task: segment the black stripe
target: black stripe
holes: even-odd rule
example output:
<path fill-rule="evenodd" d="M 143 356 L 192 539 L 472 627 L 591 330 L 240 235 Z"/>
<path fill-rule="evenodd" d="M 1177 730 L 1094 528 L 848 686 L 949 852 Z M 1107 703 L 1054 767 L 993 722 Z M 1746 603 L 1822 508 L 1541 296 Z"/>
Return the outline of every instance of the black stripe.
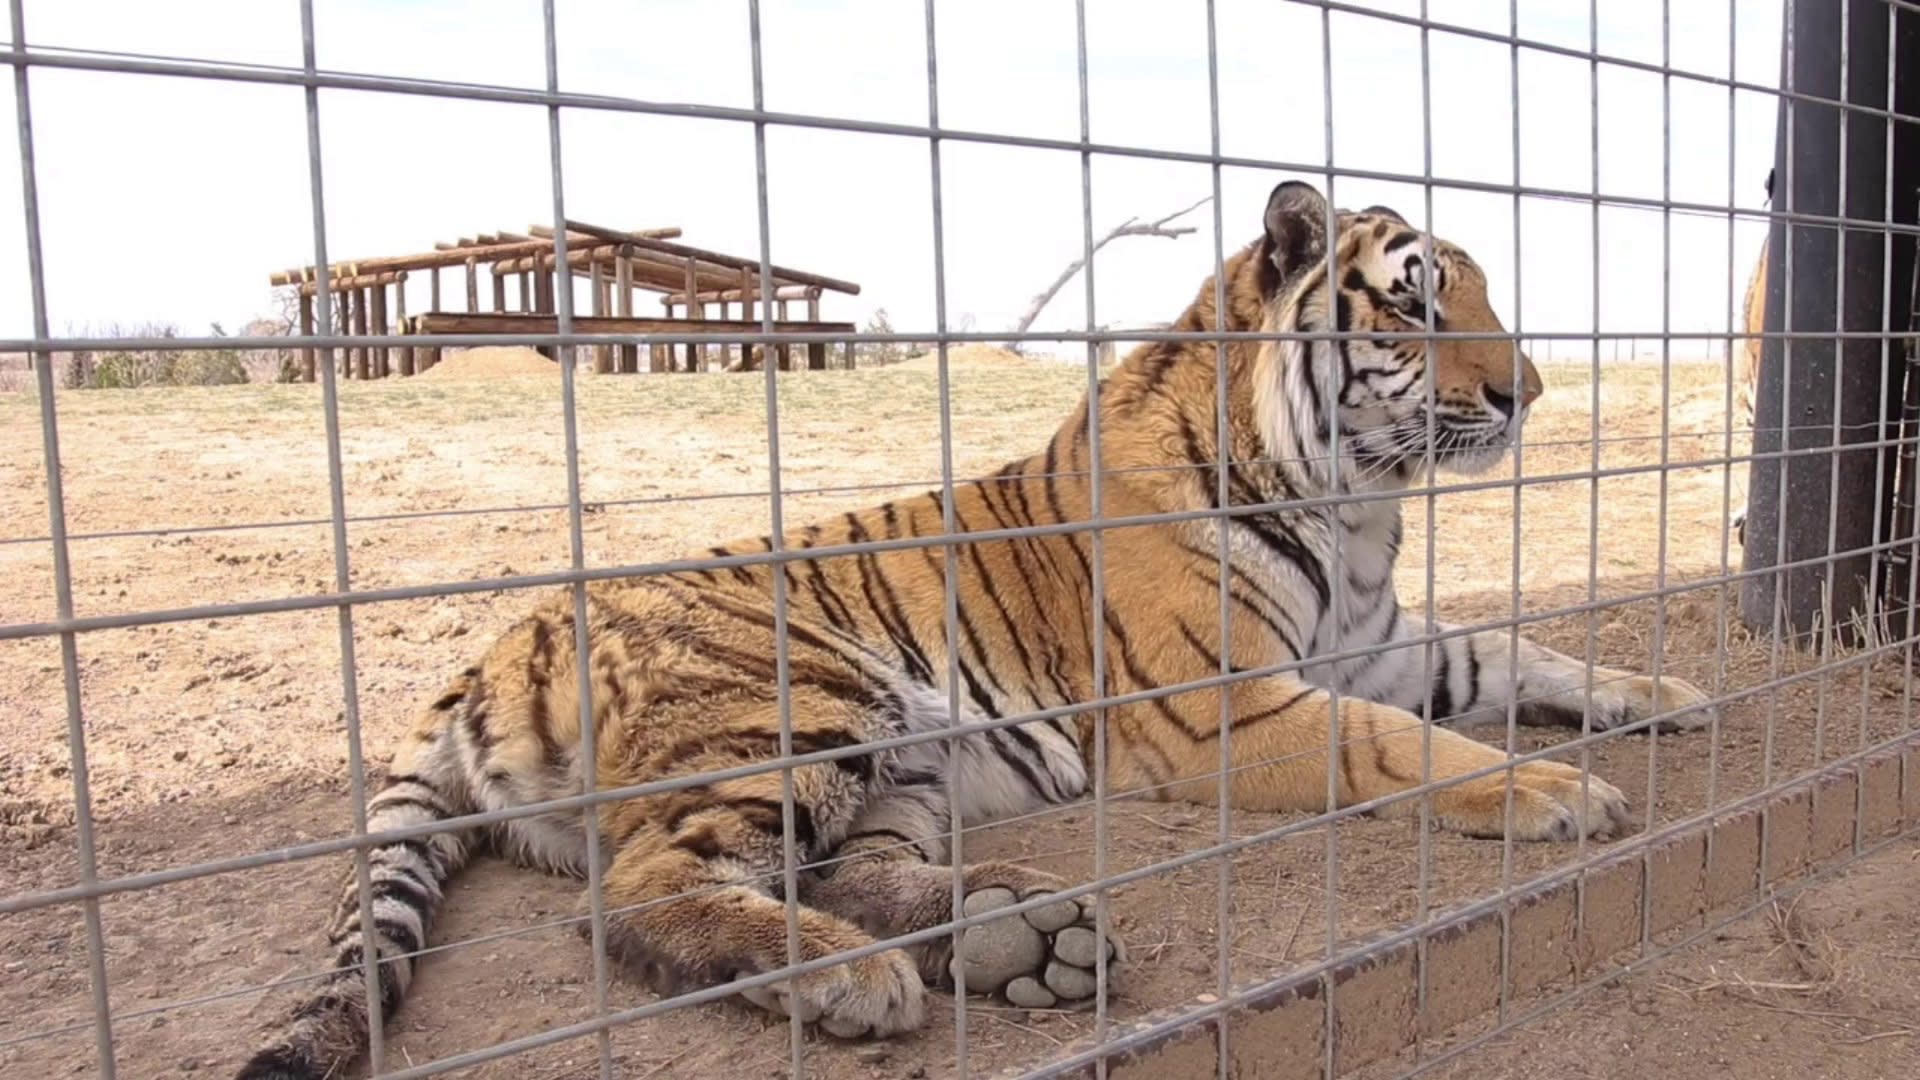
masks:
<path fill-rule="evenodd" d="M 1469 683 L 1467 699 L 1458 706 L 1461 713 L 1471 712 L 1481 698 L 1481 664 L 1478 658 L 1474 635 L 1470 635 L 1463 638 L 1467 654 Z"/>
<path fill-rule="evenodd" d="M 526 677 L 535 688 L 543 688 L 547 685 L 551 669 L 553 640 L 550 629 L 543 619 L 536 617 L 528 620 L 531 625 L 531 639 L 528 650 Z"/>
<path fill-rule="evenodd" d="M 757 797 L 743 797 L 731 800 L 730 804 L 747 824 L 759 831 L 785 839 L 784 815 L 781 802 Z M 811 812 L 806 805 L 796 800 L 794 804 L 794 821 L 793 832 L 796 845 L 803 851 L 810 852 L 814 847 L 816 836 Z"/>
<path fill-rule="evenodd" d="M 436 876 L 444 878 L 446 874 L 439 855 L 427 840 L 416 838 L 407 838 L 383 844 L 374 850 L 375 854 L 389 848 L 398 848 L 405 849 L 423 860 Z"/>
<path fill-rule="evenodd" d="M 1397 233 L 1383 245 L 1383 255 L 1389 255 L 1401 248 L 1419 241 L 1419 233 L 1408 230 L 1404 230 Z"/>
<path fill-rule="evenodd" d="M 393 875 L 376 878 L 371 883 L 371 890 L 375 898 L 385 897 L 405 904 L 416 912 L 424 923 L 430 916 L 436 901 L 427 886 L 412 877 L 409 871 L 401 868 L 388 868 L 388 872 Z M 376 926 L 381 922 L 376 914 Z"/>
<path fill-rule="evenodd" d="M 1330 603 L 1331 593 L 1325 567 L 1286 528 L 1283 522 L 1272 522 L 1271 515 L 1248 515 L 1233 519 L 1234 523 L 1248 529 L 1273 553 L 1293 563 L 1307 580 L 1323 610 Z M 1274 523 L 1282 526 L 1276 530 Z"/>
<path fill-rule="evenodd" d="M 871 552 L 863 552 L 855 557 L 861 574 L 863 595 L 870 610 L 874 612 L 909 673 L 928 686 L 933 684 L 931 668 L 907 621 L 907 617 L 883 570 L 879 567 Z M 850 541 L 858 543 L 868 540 L 868 534 L 855 514 L 846 514 Z M 887 522 L 893 522 L 892 503 L 881 508 Z"/>
<path fill-rule="evenodd" d="M 468 690 L 465 723 L 470 740 L 480 751 L 490 750 L 498 741 L 488 725 L 489 711 L 488 707 L 489 696 L 485 681 L 476 677 Z"/>
<path fill-rule="evenodd" d="M 1299 645 L 1290 631 L 1256 605 L 1230 589 L 1227 594 L 1232 603 L 1243 609 L 1285 645 L 1292 659 L 1298 659 L 1302 656 Z M 1211 588 L 1217 591 L 1221 588 L 1220 580 L 1212 574 L 1198 570 L 1197 575 Z"/>
<path fill-rule="evenodd" d="M 1016 526 L 1032 526 L 1042 523 L 1034 514 L 1027 495 L 1027 478 L 1024 470 L 1013 486 L 1014 501 L 1009 502 L 1009 512 L 1013 514 Z M 1044 561 L 1047 571 L 1056 583 L 1063 583 L 1068 580 L 1055 560 L 1047 537 L 1024 536 L 1018 542 L 1033 553 L 1036 564 Z M 1062 521 L 1056 504 L 1053 508 L 1055 522 Z"/>
<path fill-rule="evenodd" d="M 1303 700 L 1319 692 L 1318 688 L 1309 687 L 1298 692 L 1280 704 L 1243 717 L 1234 717 L 1233 728 L 1237 730 L 1281 716 Z"/>
<path fill-rule="evenodd" d="M 711 825 L 703 824 L 683 833 L 677 831 L 670 842 L 671 846 L 688 852 L 703 860 L 717 858 L 725 853 L 725 849 Z"/>
<path fill-rule="evenodd" d="M 746 566 L 735 565 L 728 568 L 729 572 L 739 581 L 743 584 L 751 586 L 756 584 L 755 578 Z M 716 546 L 708 549 L 709 554 L 718 557 L 726 557 L 736 554 L 723 547 Z"/>
<path fill-rule="evenodd" d="M 1430 719 L 1437 721 L 1453 715 L 1452 693 L 1450 683 L 1450 664 L 1445 646 L 1442 642 L 1436 650 L 1437 660 L 1435 667 L 1430 706 Z"/>
<path fill-rule="evenodd" d="M 889 828 L 878 827 L 853 831 L 847 834 L 842 843 L 842 848 L 854 841 L 875 838 L 882 838 L 896 841 L 902 845 L 910 847 L 919 842 L 903 833 Z"/>
<path fill-rule="evenodd" d="M 1064 524 L 1068 521 L 1058 495 L 1056 476 L 1058 465 L 1057 449 L 1061 436 L 1065 431 L 1065 427 L 1049 442 L 1045 457 L 1043 480 L 1043 488 L 1048 506 L 1056 522 Z M 1092 576 L 1091 566 L 1086 554 L 1080 550 L 1078 533 L 1064 533 L 1063 536 L 1079 562 L 1084 580 L 1090 581 Z M 1083 409 L 1075 414 L 1076 419 L 1083 413 Z"/>
<path fill-rule="evenodd" d="M 1220 655 L 1207 645 L 1183 619 L 1178 619 L 1178 628 L 1189 645 L 1201 654 L 1208 662 L 1209 668 L 1216 673 L 1220 671 L 1222 661 Z M 1230 665 L 1228 671 L 1238 670 Z"/>
<path fill-rule="evenodd" d="M 827 579 L 817 558 L 806 562 L 809 579 L 809 585 L 816 604 L 830 625 L 844 632 L 857 633 L 859 629 L 849 607 Z"/>
<path fill-rule="evenodd" d="M 1106 614 L 1108 634 L 1114 638 L 1124 668 L 1130 680 L 1138 690 L 1158 689 L 1160 684 L 1148 674 L 1133 653 L 1127 636 L 1110 609 Z M 1207 732 L 1197 730 L 1186 722 L 1175 710 L 1166 696 L 1151 698 L 1152 705 L 1165 719 L 1192 739 L 1198 741 L 1209 737 Z"/>
<path fill-rule="evenodd" d="M 967 550 L 979 578 L 978 585 L 989 599 L 1005 627 L 1007 640 L 1012 643 L 1024 671 L 1030 679 L 1035 674 L 1031 654 L 1022 640 L 1020 629 L 994 584 L 992 576 L 976 543 L 969 543 Z M 1032 596 L 1032 584 L 1020 562 L 1017 551 L 1009 544 L 1009 554 Z"/>
<path fill-rule="evenodd" d="M 1006 548 L 1008 555 L 1027 592 L 1029 609 L 1036 612 L 1044 609 L 1037 583 L 1028 569 L 1021 541 L 1007 541 Z M 989 583 L 988 592 L 1009 628 L 1009 633 L 1030 676 L 1033 672 L 1032 660 L 1024 643 L 996 590 Z M 989 489 L 982 485 L 980 501 L 994 520 L 996 528 L 1004 530 L 1014 527 L 1008 517 L 1004 516 L 989 497 Z M 976 548 L 971 549 L 984 582 L 988 580 L 984 563 Z"/>
<path fill-rule="evenodd" d="M 546 679 L 544 673 L 534 691 L 528 695 L 526 712 L 528 725 L 540 745 L 542 763 L 549 769 L 558 769 L 562 762 L 562 749 L 552 733 L 552 723 L 545 694 Z M 532 664 L 530 663 L 528 676 L 532 677 Z"/>
<path fill-rule="evenodd" d="M 384 793 L 369 800 L 369 815 L 382 810 L 412 807 L 424 811 L 436 819 L 452 816 L 445 806 L 429 800 L 407 795 L 386 796 Z"/>
<path fill-rule="evenodd" d="M 1010 740 L 1029 750 L 1038 758 L 1040 751 L 1038 745 L 1030 734 L 1015 728 L 992 729 L 990 736 L 1000 751 L 999 758 L 1011 767 L 1038 797 L 1049 803 L 1061 801 L 1049 772 L 1044 780 L 1042 773 L 1036 771 L 1034 765 L 1021 756 L 1015 748 L 1007 746 L 1003 740 Z"/>

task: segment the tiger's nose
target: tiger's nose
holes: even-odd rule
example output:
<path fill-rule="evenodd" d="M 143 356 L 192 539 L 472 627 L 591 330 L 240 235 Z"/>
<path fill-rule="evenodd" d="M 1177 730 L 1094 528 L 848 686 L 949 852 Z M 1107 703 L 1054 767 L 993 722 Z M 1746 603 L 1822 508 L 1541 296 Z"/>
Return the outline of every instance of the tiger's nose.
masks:
<path fill-rule="evenodd" d="M 1489 384 L 1482 387 L 1483 397 L 1489 406 L 1504 417 L 1511 418 L 1515 413 L 1518 406 L 1514 398 L 1510 395 L 1499 390 Z"/>
<path fill-rule="evenodd" d="M 1518 372 L 1513 371 L 1511 367 L 1489 378 L 1482 386 L 1483 396 L 1490 407 L 1508 417 L 1512 417 L 1520 409 L 1531 405 L 1543 394 L 1543 386 L 1537 370 L 1525 353 L 1518 355 Z"/>

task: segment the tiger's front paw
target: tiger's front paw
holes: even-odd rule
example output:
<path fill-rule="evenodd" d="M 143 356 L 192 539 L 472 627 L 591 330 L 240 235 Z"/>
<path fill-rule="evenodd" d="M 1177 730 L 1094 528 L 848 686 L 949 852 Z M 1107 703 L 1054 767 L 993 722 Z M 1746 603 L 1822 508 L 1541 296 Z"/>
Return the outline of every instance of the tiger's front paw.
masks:
<path fill-rule="evenodd" d="M 913 962 L 904 950 L 892 949 L 791 979 L 741 991 L 743 997 L 769 1011 L 782 1016 L 798 1014 L 804 1023 L 817 1023 L 822 1030 L 841 1038 L 885 1037 L 916 1029 L 925 1021 L 924 984 Z"/>
<path fill-rule="evenodd" d="M 1683 679 L 1664 675 L 1657 682 L 1650 676 L 1635 675 L 1625 680 L 1615 706 L 1604 719 L 1611 721 L 1598 726 L 1609 729 L 1659 716 L 1650 726 L 1655 730 L 1664 733 L 1695 730 L 1710 725 L 1718 716 L 1718 706 L 1704 704 L 1710 700 L 1709 694 Z"/>
<path fill-rule="evenodd" d="M 1573 841 L 1584 835 L 1604 840 L 1629 827 L 1628 800 L 1618 788 L 1597 776 L 1587 775 L 1583 780 L 1580 768 L 1558 762 L 1533 760 L 1514 770 L 1513 826 L 1516 839 L 1562 841 Z M 1504 796 L 1504 776 L 1488 777 L 1501 785 Z"/>
<path fill-rule="evenodd" d="M 1100 939 L 1091 896 L 1060 900 L 964 930 L 959 952 L 949 963 L 949 972 L 957 979 L 963 974 L 967 992 L 996 994 L 1023 1008 L 1073 1008 L 1090 1003 L 1098 992 L 1096 966 L 1104 949 L 1110 975 L 1126 961 L 1125 950 L 1117 938 Z M 997 885 L 974 889 L 964 898 L 963 913 L 976 916 L 1048 893 L 1046 887 L 1028 887 L 1017 893 L 1014 888 Z"/>

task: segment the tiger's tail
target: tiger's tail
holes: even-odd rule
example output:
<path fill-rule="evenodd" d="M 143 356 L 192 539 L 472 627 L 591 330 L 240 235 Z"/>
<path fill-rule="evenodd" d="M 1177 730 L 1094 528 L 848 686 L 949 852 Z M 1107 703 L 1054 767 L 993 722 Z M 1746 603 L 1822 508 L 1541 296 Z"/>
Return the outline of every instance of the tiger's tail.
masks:
<path fill-rule="evenodd" d="M 327 933 L 334 960 L 329 971 L 294 1008 L 278 1036 L 243 1065 L 238 1080 L 321 1080 L 336 1076 L 369 1046 L 369 1020 L 363 946 L 369 935 L 376 947 L 381 1018 L 391 1018 L 402 1003 L 432 919 L 444 899 L 445 884 L 469 859 L 474 838 L 470 829 L 399 839 L 367 849 L 373 934 L 364 936 L 357 869 L 349 875 Z M 412 762 L 399 762 L 381 790 L 368 800 L 367 828 L 371 834 L 453 818 L 471 809 L 451 745 L 450 725 L 437 732 L 417 731 Z"/>

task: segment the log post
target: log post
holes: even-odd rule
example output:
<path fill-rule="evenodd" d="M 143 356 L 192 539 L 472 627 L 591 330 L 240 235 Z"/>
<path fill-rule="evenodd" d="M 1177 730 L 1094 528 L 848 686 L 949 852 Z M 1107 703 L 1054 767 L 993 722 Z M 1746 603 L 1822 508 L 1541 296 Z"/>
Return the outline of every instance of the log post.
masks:
<path fill-rule="evenodd" d="M 311 337 L 314 329 L 314 301 L 312 297 L 303 293 L 298 298 L 298 324 L 300 334 L 304 337 Z M 301 379 L 309 383 L 316 381 L 316 351 L 310 344 L 299 350 Z"/>
<path fill-rule="evenodd" d="M 698 292 L 698 278 L 696 261 L 689 257 L 684 264 L 684 279 L 687 298 L 687 319 L 704 319 L 704 306 L 696 302 L 695 298 Z M 686 351 L 688 372 L 698 372 L 702 370 L 705 353 L 705 346 L 689 342 Z"/>
<path fill-rule="evenodd" d="M 397 334 L 405 334 L 407 330 L 407 320 L 405 290 L 405 282 L 402 280 L 396 283 L 394 291 L 394 326 Z M 404 345 L 397 347 L 397 354 L 399 374 L 403 376 L 415 375 L 415 360 L 413 347 Z"/>
<path fill-rule="evenodd" d="M 335 291 L 336 310 L 342 332 L 349 335 L 353 333 L 354 319 L 354 291 L 350 289 Z M 358 349 L 354 344 L 350 343 L 338 351 L 341 365 L 340 375 L 349 379 L 354 377 L 355 359 Z"/>
<path fill-rule="evenodd" d="M 355 290 L 355 300 L 353 306 L 353 333 L 363 336 L 368 333 L 368 315 L 369 297 L 367 288 Z M 363 380 L 370 378 L 370 348 L 363 344 L 355 349 L 355 377 Z"/>
<path fill-rule="evenodd" d="M 792 371 L 792 357 L 791 344 L 782 341 L 776 347 L 778 369 L 782 371 Z M 775 319 L 777 323 L 785 323 L 788 319 L 788 304 L 786 300 L 780 298 L 777 302 Z"/>
<path fill-rule="evenodd" d="M 442 310 L 441 289 L 441 267 L 433 267 L 430 285 L 430 300 L 429 305 L 430 311 L 437 313 Z"/>
<path fill-rule="evenodd" d="M 493 309 L 496 313 L 505 313 L 509 310 L 507 306 L 507 295 L 506 278 L 504 274 L 494 273 L 492 285 Z"/>
<path fill-rule="evenodd" d="M 752 270 L 743 266 L 740 270 L 740 291 L 742 308 L 741 321 L 748 322 L 753 320 L 753 316 L 756 281 Z M 750 370 L 753 345 L 749 342 L 741 342 L 740 366 L 742 370 Z"/>
<path fill-rule="evenodd" d="M 386 332 L 386 286 L 375 285 L 369 292 L 370 301 L 369 324 L 370 332 L 383 336 Z M 389 349 L 385 346 L 370 346 L 370 364 L 374 378 L 385 378 L 390 374 L 391 368 Z"/>
<path fill-rule="evenodd" d="M 519 298 L 519 310 L 524 313 L 534 313 L 536 305 L 534 299 L 531 275 L 529 271 L 522 271 L 517 274 L 517 286 Z"/>
<path fill-rule="evenodd" d="M 465 262 L 467 301 L 467 309 L 471 314 L 480 312 L 477 270 L 477 259 L 469 257 Z"/>
<path fill-rule="evenodd" d="M 807 344 L 807 368 L 811 371 L 822 371 L 827 369 L 827 345 L 823 341 Z M 820 302 L 818 289 L 810 289 L 810 294 L 807 299 L 807 322 L 820 322 Z"/>
<path fill-rule="evenodd" d="M 607 315 L 606 306 L 607 295 L 604 286 L 604 274 L 602 265 L 598 260 L 591 264 L 590 273 L 591 311 L 593 316 L 599 317 Z M 595 345 L 592 350 L 593 368 L 596 374 L 606 374 L 612 371 L 612 349 L 605 345 Z"/>
<path fill-rule="evenodd" d="M 629 247 L 623 246 L 616 257 L 615 270 L 616 314 L 620 317 L 630 317 L 632 313 L 632 263 Z M 625 373 L 638 373 L 638 346 L 631 344 L 625 344 L 618 347 L 619 355 L 619 370 Z"/>
<path fill-rule="evenodd" d="M 549 270 L 535 269 L 533 273 L 535 286 L 535 312 L 541 314 L 552 314 L 555 310 L 554 274 Z M 540 346 L 535 350 L 540 354 L 556 361 L 559 359 L 554 349 L 548 346 Z"/>

